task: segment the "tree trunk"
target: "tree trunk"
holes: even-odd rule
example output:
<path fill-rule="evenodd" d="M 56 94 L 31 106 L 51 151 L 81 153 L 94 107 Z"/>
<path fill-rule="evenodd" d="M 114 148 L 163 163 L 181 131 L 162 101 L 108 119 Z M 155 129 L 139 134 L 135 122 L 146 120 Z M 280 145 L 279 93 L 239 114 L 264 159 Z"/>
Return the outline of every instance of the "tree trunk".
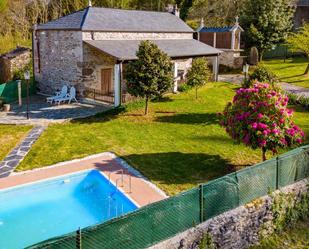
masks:
<path fill-rule="evenodd" d="M 262 157 L 263 161 L 264 161 L 268 160 L 266 158 L 266 148 L 263 147 L 262 150 Z"/>
<path fill-rule="evenodd" d="M 196 86 L 196 99 L 198 98 L 198 94 L 197 91 L 198 93 L 198 88 Z"/>
<path fill-rule="evenodd" d="M 148 108 L 149 98 L 147 95 L 146 99 L 145 110 L 145 115 L 149 114 L 148 113 Z"/>
<path fill-rule="evenodd" d="M 309 62 L 308 64 L 304 74 L 307 75 L 309 72 Z"/>

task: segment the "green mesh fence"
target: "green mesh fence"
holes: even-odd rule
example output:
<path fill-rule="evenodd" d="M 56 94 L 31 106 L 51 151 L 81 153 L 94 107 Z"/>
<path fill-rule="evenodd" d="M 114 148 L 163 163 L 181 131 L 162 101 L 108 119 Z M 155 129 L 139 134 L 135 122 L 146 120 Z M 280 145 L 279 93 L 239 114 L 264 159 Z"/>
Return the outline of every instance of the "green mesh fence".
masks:
<path fill-rule="evenodd" d="M 242 205 L 247 203 L 259 197 L 263 196 L 276 189 L 276 184 L 277 174 L 276 170 L 277 168 L 276 159 L 272 159 L 256 165 L 237 172 L 238 185 L 239 189 L 239 204 Z"/>
<path fill-rule="evenodd" d="M 11 81 L 11 82 L 0 84 L 0 97 L 4 99 L 6 103 L 10 103 L 14 102 L 18 100 L 18 85 L 17 81 Z M 21 91 L 23 99 L 25 96 L 26 98 L 27 89 L 27 85 L 25 81 L 23 79 L 21 86 Z M 35 84 L 31 79 L 29 86 L 29 93 L 30 95 L 34 95 L 36 92 L 36 88 Z"/>
<path fill-rule="evenodd" d="M 149 205 L 127 215 L 83 230 L 79 233 L 72 234 L 40 243 L 28 248 L 32 249 L 108 249 L 112 248 L 123 249 L 139 249 L 148 247 L 196 225 L 203 221 L 250 202 L 255 199 L 268 194 L 269 192 L 281 187 L 289 185 L 299 180 L 309 177 L 309 145 L 293 150 L 278 157 L 245 169 L 225 176 L 203 185 L 162 201 Z"/>
<path fill-rule="evenodd" d="M 239 195 L 237 179 L 236 173 L 233 173 L 215 180 L 214 180 L 203 186 L 204 210 L 204 218 L 207 219 L 211 218 L 224 212 L 239 206 Z"/>
<path fill-rule="evenodd" d="M 194 189 L 179 195 L 141 209 L 131 214 L 117 220 L 114 220 L 93 228 L 84 230 L 82 234 L 82 242 L 83 248 L 94 249 L 98 248 L 103 249 L 115 248 L 122 249 L 127 249 L 144 248 L 151 245 L 156 242 L 163 240 L 200 223 L 199 189 Z"/>
<path fill-rule="evenodd" d="M 75 233 L 73 234 L 67 235 L 62 237 L 51 239 L 30 247 L 27 247 L 27 249 L 74 249 L 79 248 L 78 239 L 79 238 L 77 234 Z"/>

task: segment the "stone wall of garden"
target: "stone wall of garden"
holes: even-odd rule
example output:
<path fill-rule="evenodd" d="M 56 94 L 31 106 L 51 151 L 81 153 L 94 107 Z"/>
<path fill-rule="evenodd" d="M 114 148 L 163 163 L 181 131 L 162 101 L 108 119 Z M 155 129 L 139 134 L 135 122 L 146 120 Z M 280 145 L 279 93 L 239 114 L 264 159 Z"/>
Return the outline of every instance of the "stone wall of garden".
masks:
<path fill-rule="evenodd" d="M 205 237 L 214 247 L 212 248 L 235 249 L 243 249 L 258 243 L 261 237 L 266 237 L 274 232 L 274 211 L 272 210 L 274 199 L 282 193 L 292 196 L 287 203 L 292 206 L 300 200 L 302 194 L 308 192 L 308 180 L 303 180 L 281 189 L 270 196 L 266 196 L 258 199 L 244 206 L 242 206 L 215 217 L 197 226 L 149 248 L 147 249 L 198 249 L 203 239 L 205 243 Z"/>

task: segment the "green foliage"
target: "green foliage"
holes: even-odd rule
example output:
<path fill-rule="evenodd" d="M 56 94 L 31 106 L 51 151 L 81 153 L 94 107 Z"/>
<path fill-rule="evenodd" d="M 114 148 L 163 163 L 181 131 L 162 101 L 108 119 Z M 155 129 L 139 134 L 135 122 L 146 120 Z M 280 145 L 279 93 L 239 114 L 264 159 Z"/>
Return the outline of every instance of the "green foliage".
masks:
<path fill-rule="evenodd" d="M 241 18 L 241 24 L 245 31 L 244 33 L 245 37 L 246 46 L 249 47 L 256 46 L 259 51 L 260 57 L 261 59 L 265 50 L 270 49 L 276 44 L 282 41 L 287 37 L 288 33 L 293 27 L 293 19 L 295 8 L 290 4 L 290 0 L 246 0 Z"/>
<path fill-rule="evenodd" d="M 260 65 L 259 64 L 249 76 L 249 78 L 245 81 L 243 83 L 242 87 L 247 88 L 252 87 L 253 85 L 256 81 L 263 82 L 267 82 L 273 85 L 274 84 L 278 82 L 278 78 L 277 77 L 271 70 L 264 66 Z"/>
<path fill-rule="evenodd" d="M 7 7 L 7 0 L 0 0 L 0 12 L 4 11 Z"/>
<path fill-rule="evenodd" d="M 213 243 L 212 238 L 210 233 L 205 233 L 207 234 L 204 234 L 201 241 L 199 245 L 199 249 L 215 249 L 215 247 Z"/>
<path fill-rule="evenodd" d="M 296 51 L 300 51 L 304 52 L 307 57 L 309 57 L 309 23 L 308 23 L 304 25 L 299 32 L 291 35 L 287 40 L 287 41 L 290 46 L 292 50 Z M 309 62 L 307 66 L 307 67 L 304 73 L 304 74 L 308 74 L 309 72 Z"/>
<path fill-rule="evenodd" d="M 210 71 L 208 67 L 208 62 L 206 58 L 202 57 L 200 58 L 193 59 L 192 66 L 188 71 L 187 76 L 187 85 L 196 89 L 196 99 L 197 97 L 197 90 L 198 88 L 203 86 L 204 85 L 208 82 L 211 75 Z"/>
<path fill-rule="evenodd" d="M 183 92 L 187 92 L 192 89 L 192 87 L 185 83 L 183 85 L 182 83 L 179 87 L 178 85 L 178 91 Z"/>
<path fill-rule="evenodd" d="M 153 43 L 149 41 L 142 41 L 139 47 L 137 54 L 138 59 L 130 63 L 127 68 L 125 75 L 127 82 L 128 92 L 134 96 L 139 97 L 145 98 L 146 100 L 145 114 L 149 113 L 148 112 L 148 100 L 157 97 L 161 96 L 170 89 L 173 83 L 173 73 L 172 69 L 173 67 L 170 58 Z"/>
<path fill-rule="evenodd" d="M 30 72 L 32 76 L 33 69 L 32 71 L 32 67 L 33 65 L 31 60 L 26 66 L 21 69 L 17 70 L 13 72 L 13 81 L 18 80 L 24 79 L 24 75 L 25 71 L 30 71 Z"/>
<path fill-rule="evenodd" d="M 271 209 L 273 214 L 273 218 L 272 223 L 273 223 L 274 231 L 278 233 L 282 232 L 283 229 L 289 226 L 291 227 L 297 223 L 297 221 L 307 219 L 309 216 L 309 192 L 302 193 L 298 201 L 295 201 L 296 197 L 295 194 L 289 193 L 282 193 L 282 192 L 277 195 L 275 195 L 273 199 L 273 203 Z M 309 191 L 309 185 L 308 188 Z"/>

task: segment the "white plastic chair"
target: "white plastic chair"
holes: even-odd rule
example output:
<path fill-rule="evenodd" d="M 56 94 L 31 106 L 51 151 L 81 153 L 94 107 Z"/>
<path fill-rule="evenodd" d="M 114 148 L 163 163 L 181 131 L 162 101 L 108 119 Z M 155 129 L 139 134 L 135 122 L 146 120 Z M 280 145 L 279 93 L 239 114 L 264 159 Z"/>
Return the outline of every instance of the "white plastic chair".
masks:
<path fill-rule="evenodd" d="M 59 104 L 58 105 L 63 102 L 65 103 L 67 100 L 69 105 L 73 100 L 77 103 L 78 103 L 77 99 L 76 98 L 76 91 L 75 87 L 71 87 L 70 90 L 69 94 L 68 94 L 65 96 L 61 98 L 57 98 L 55 101 L 55 103 Z"/>
<path fill-rule="evenodd" d="M 56 95 L 51 97 L 47 97 L 46 99 L 47 103 L 48 103 L 52 104 L 54 100 L 55 102 L 56 100 L 56 99 L 60 98 L 64 98 L 68 93 L 68 87 L 65 85 L 64 85 L 61 90 L 60 92 L 56 92 Z"/>

